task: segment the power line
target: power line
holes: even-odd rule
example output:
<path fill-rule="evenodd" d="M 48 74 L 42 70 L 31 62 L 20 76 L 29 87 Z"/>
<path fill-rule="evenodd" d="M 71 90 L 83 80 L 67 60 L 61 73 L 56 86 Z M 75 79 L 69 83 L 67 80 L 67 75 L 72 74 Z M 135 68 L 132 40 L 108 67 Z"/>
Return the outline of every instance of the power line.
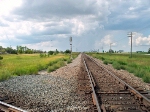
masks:
<path fill-rule="evenodd" d="M 125 37 L 121 39 L 114 42 L 118 42 L 126 38 L 127 37 Z"/>
<path fill-rule="evenodd" d="M 144 27 L 136 31 L 137 32 L 141 31 L 147 28 L 148 26 L 150 29 L 149 25 L 150 27 L 150 24 L 149 24 Z"/>

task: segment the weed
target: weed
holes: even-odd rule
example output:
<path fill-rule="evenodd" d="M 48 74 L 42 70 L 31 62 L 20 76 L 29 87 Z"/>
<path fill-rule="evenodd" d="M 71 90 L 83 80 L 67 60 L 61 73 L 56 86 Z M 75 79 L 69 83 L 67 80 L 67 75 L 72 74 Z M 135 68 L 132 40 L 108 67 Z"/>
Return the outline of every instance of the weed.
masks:
<path fill-rule="evenodd" d="M 112 60 L 108 60 L 109 65 L 110 64 L 113 64 L 113 61 Z"/>
<path fill-rule="evenodd" d="M 142 78 L 144 82 L 149 83 L 150 81 L 150 77 L 149 73 L 146 73 Z"/>
<path fill-rule="evenodd" d="M 103 57 L 101 57 L 102 62 L 104 60 L 106 59 Z"/>
<path fill-rule="evenodd" d="M 129 66 L 133 68 L 137 68 L 138 67 L 137 64 L 133 63 L 129 64 Z"/>
<path fill-rule="evenodd" d="M 108 61 L 106 60 L 104 60 L 103 63 L 107 65 L 108 65 Z"/>
<path fill-rule="evenodd" d="M 146 72 L 145 71 L 141 69 L 138 69 L 134 71 L 135 75 L 142 78 L 145 74 Z"/>
<path fill-rule="evenodd" d="M 127 65 L 127 63 L 119 60 L 120 61 L 116 61 L 121 65 Z"/>
<path fill-rule="evenodd" d="M 64 66 L 62 65 L 65 65 L 61 62 L 60 61 L 64 60 L 61 58 L 68 59 L 69 56 L 63 54 L 59 54 L 54 56 L 54 55 L 49 57 L 41 58 L 40 59 L 39 54 L 31 54 L 29 55 L 23 54 L 21 55 L 6 55 L 2 56 L 4 57 L 2 65 L 0 69 L 0 80 L 4 80 L 10 78 L 10 77 L 15 75 L 16 76 L 32 74 L 38 74 L 36 73 L 40 70 L 46 69 L 50 66 L 52 66 L 58 62 L 59 62 L 58 65 Z M 55 65 L 55 68 L 57 68 L 59 67 Z M 5 70 L 6 69 L 8 70 Z"/>
<path fill-rule="evenodd" d="M 12 73 L 5 69 L 1 71 L 0 77 L 0 81 L 3 81 L 9 79 L 12 75 Z"/>
<path fill-rule="evenodd" d="M 67 64 L 71 63 L 73 61 L 71 59 L 67 59 Z"/>
<path fill-rule="evenodd" d="M 128 72 L 133 73 L 134 73 L 134 68 L 132 68 L 128 66 L 127 65 L 126 69 Z"/>
<path fill-rule="evenodd" d="M 118 69 L 122 69 L 126 70 L 131 73 L 132 73 L 137 76 L 142 78 L 143 80 L 144 81 L 150 83 L 150 66 L 149 59 L 150 61 L 150 56 L 146 55 L 136 54 L 136 55 L 134 54 L 132 58 L 129 58 L 129 54 L 112 54 L 110 55 L 106 53 L 102 53 L 98 54 L 94 53 L 89 53 L 89 55 L 97 58 L 103 60 L 103 63 L 106 64 L 110 63 L 110 64 L 112 63 L 114 67 L 114 68 Z M 104 58 L 104 59 L 101 58 L 105 57 Z"/>
<path fill-rule="evenodd" d="M 0 56 L 0 60 L 4 59 L 2 58 L 4 57 Z"/>
<path fill-rule="evenodd" d="M 48 72 L 51 72 L 55 70 L 54 66 L 49 66 L 47 69 Z"/>
<path fill-rule="evenodd" d="M 113 64 L 112 64 L 115 69 L 120 70 L 121 68 L 121 67 L 119 63 L 115 61 Z"/>

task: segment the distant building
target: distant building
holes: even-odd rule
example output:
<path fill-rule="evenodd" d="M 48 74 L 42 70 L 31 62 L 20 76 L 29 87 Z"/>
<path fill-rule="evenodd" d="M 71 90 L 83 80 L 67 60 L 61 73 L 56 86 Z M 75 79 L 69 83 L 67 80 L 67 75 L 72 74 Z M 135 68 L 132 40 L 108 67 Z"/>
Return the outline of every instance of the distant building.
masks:
<path fill-rule="evenodd" d="M 144 51 L 136 51 L 136 53 L 142 53 Z"/>
<path fill-rule="evenodd" d="M 116 52 L 121 53 L 125 51 L 123 50 L 120 50 Z"/>

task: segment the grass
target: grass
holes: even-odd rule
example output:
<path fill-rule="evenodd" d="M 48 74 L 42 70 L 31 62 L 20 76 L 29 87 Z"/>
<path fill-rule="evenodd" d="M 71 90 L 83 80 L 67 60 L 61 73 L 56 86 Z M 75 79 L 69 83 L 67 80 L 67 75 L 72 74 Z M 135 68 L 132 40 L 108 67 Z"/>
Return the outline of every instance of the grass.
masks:
<path fill-rule="evenodd" d="M 3 81 L 10 78 L 10 77 L 24 75 L 37 74 L 39 70 L 50 69 L 50 66 L 53 65 L 54 65 L 53 70 L 55 70 L 60 67 L 65 65 L 65 60 L 66 62 L 71 59 L 69 59 L 70 55 L 62 54 L 53 55 L 48 57 L 40 58 L 40 55 L 38 54 L 24 54 L 16 55 L 12 55 L 8 54 L 10 55 L 3 55 L 3 60 L 0 61 L 0 81 Z M 73 57 L 75 58 L 77 57 L 79 53 L 73 53 Z"/>
<path fill-rule="evenodd" d="M 144 82 L 150 83 L 150 57 L 149 55 L 137 54 L 133 54 L 133 56 L 134 57 L 130 58 L 129 54 L 110 54 L 112 55 L 105 53 L 100 53 L 98 54 L 94 53 L 90 53 L 88 54 L 98 59 L 103 60 L 103 63 L 106 64 L 112 64 L 112 66 L 116 69 L 120 70 L 121 69 L 129 71 L 129 72 L 134 74 L 136 76 L 142 78 Z"/>
<path fill-rule="evenodd" d="M 64 58 L 53 61 L 50 62 L 48 67 L 47 70 L 49 72 L 55 71 L 57 69 L 65 65 L 66 65 L 66 62 L 68 64 L 72 62 L 72 59 L 69 57 L 65 57 L 67 58 Z M 74 53 L 72 57 L 73 57 L 73 59 L 77 57 L 78 55 L 78 53 Z"/>

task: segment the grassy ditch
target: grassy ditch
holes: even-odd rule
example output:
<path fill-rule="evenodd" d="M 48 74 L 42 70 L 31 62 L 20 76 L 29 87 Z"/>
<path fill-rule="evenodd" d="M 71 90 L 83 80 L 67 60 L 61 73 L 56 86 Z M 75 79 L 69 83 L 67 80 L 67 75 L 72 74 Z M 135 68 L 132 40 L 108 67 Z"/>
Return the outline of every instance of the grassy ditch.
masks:
<path fill-rule="evenodd" d="M 47 57 L 42 58 L 38 55 L 40 54 L 22 54 L 18 55 L 3 55 L 3 60 L 1 60 L 0 69 L 0 81 L 3 81 L 10 78 L 11 77 L 15 76 L 26 75 L 37 74 L 38 72 L 38 71 L 46 69 L 50 72 L 51 71 L 53 71 L 60 67 L 64 66 L 67 63 L 69 63 L 73 60 L 70 60 L 70 55 L 64 54 L 60 54 L 54 55 Z M 75 58 L 77 57 L 78 53 L 74 53 L 73 56 Z"/>
<path fill-rule="evenodd" d="M 90 53 L 88 54 L 98 59 L 103 60 L 103 63 L 106 64 L 112 64 L 113 67 L 118 70 L 122 69 L 134 74 L 136 76 L 142 78 L 144 82 L 150 83 L 150 56 L 146 55 L 136 54 L 133 55 L 133 58 L 130 58 L 128 54 L 113 54 L 109 55 L 111 54 L 101 53 L 98 54 L 94 53 Z"/>

